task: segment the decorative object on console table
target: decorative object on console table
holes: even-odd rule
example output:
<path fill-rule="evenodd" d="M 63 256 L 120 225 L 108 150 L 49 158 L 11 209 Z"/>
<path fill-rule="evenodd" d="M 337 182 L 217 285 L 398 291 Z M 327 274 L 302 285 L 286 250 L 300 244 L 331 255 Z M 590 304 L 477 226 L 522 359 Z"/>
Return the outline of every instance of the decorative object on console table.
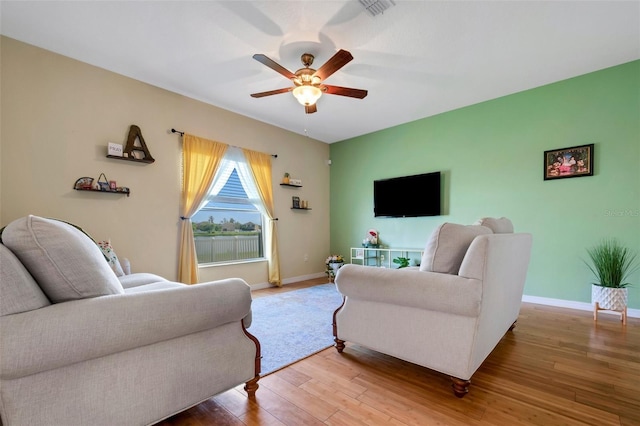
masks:
<path fill-rule="evenodd" d="M 616 239 L 608 239 L 587 250 L 592 264 L 585 262 L 596 278 L 596 282 L 592 283 L 592 302 L 594 306 L 594 321 L 597 321 L 597 314 L 599 310 L 615 311 L 621 313 L 621 322 L 626 325 L 628 295 L 628 288 L 631 284 L 626 281 L 630 275 L 636 271 L 640 266 L 636 261 L 637 254 L 631 252 L 628 248 L 623 246 Z"/>
<path fill-rule="evenodd" d="M 408 267 L 410 263 L 411 258 L 402 257 L 398 257 L 393 259 L 393 263 L 398 264 L 398 269 L 405 268 L 403 267 Z"/>
<path fill-rule="evenodd" d="M 563 178 L 589 176 L 593 176 L 594 152 L 594 144 L 544 151 L 544 180 L 549 180 Z"/>
<path fill-rule="evenodd" d="M 331 255 L 325 260 L 326 270 L 325 272 L 329 279 L 332 283 L 340 267 L 344 266 L 344 257 L 341 255 Z"/>
<path fill-rule="evenodd" d="M 371 247 L 376 248 L 380 246 L 379 238 L 379 234 L 377 230 L 375 229 L 369 229 L 367 232 L 366 236 L 362 243 L 363 247 L 367 248 Z"/>

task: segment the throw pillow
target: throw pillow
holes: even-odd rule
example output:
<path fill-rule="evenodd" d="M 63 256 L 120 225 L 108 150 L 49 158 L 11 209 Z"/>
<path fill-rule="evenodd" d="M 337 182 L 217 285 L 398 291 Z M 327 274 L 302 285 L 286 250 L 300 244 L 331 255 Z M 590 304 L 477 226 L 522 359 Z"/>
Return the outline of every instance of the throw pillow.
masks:
<path fill-rule="evenodd" d="M 30 215 L 9 223 L 2 234 L 3 242 L 18 258 L 36 280 L 50 301 L 54 303 L 113 294 L 122 294 L 124 291 L 117 277 L 105 261 L 101 251 L 91 239 L 75 227 L 61 221 Z"/>
<path fill-rule="evenodd" d="M 514 228 L 512 222 L 508 218 L 504 217 L 498 218 L 492 218 L 487 217 L 479 219 L 479 220 L 473 224 L 487 227 L 491 229 L 495 234 L 508 233 L 514 233 Z"/>
<path fill-rule="evenodd" d="M 463 260 L 469 246 L 475 237 L 479 235 L 488 234 L 492 233 L 491 229 L 487 227 L 474 225 L 464 225 L 449 223 L 444 223 L 434 230 L 429 239 L 422 257 L 420 268 L 421 271 L 427 271 L 452 274 L 458 274 L 460 266 Z"/>
<path fill-rule="evenodd" d="M 111 268 L 118 277 L 124 276 L 125 274 L 120 262 L 111 244 L 110 240 L 105 241 L 101 241 L 97 242 L 98 247 L 99 247 Z"/>

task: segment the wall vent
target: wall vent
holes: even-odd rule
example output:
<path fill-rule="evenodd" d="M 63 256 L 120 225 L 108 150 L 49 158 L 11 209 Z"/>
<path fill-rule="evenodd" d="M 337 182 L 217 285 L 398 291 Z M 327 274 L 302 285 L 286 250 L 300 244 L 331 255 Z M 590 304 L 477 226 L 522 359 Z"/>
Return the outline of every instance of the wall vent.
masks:
<path fill-rule="evenodd" d="M 373 16 L 377 16 L 375 15 L 381 14 L 390 7 L 395 6 L 394 0 L 359 0 L 360 4 Z"/>

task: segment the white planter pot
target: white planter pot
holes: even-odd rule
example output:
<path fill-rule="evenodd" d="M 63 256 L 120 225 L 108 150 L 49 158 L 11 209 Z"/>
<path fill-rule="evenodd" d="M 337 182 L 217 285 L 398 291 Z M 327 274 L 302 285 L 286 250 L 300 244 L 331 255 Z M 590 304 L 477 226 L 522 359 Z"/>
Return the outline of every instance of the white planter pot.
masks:
<path fill-rule="evenodd" d="M 603 287 L 595 285 L 592 285 L 592 305 L 598 303 L 599 309 L 603 310 L 624 311 L 626 308 L 628 300 L 628 288 L 615 288 Z"/>
<path fill-rule="evenodd" d="M 334 262 L 336 263 L 331 263 L 329 264 L 331 268 L 332 269 L 336 272 L 340 267 L 344 265 L 344 262 Z"/>

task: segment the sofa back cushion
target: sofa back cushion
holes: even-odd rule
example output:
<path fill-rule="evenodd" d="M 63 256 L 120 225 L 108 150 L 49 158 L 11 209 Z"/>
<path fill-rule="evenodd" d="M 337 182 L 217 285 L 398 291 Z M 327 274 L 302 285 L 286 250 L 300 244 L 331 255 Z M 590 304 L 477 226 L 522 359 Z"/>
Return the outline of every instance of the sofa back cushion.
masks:
<path fill-rule="evenodd" d="M 475 225 L 463 225 L 451 223 L 443 223 L 433 231 L 428 241 L 423 254 L 420 267 L 420 271 L 426 271 L 453 274 L 458 274 L 460 266 L 463 260 L 469 246 L 475 237 L 479 235 L 488 234 L 492 233 L 491 229 L 483 226 Z"/>
<path fill-rule="evenodd" d="M 0 316 L 9 315 L 34 310 L 51 304 L 38 285 L 16 256 L 4 245 L 0 243 Z"/>
<path fill-rule="evenodd" d="M 2 237 L 3 243 L 13 252 L 35 279 L 50 301 L 54 303 L 113 294 L 120 294 L 124 292 L 119 280 L 109 266 L 97 245 L 86 235 L 75 227 L 60 221 L 30 215 L 11 222 L 4 230 Z"/>
<path fill-rule="evenodd" d="M 474 225 L 478 225 L 487 227 L 491 229 L 494 234 L 509 233 L 513 233 L 514 231 L 513 223 L 507 217 L 495 218 L 486 217 L 478 220 Z"/>

